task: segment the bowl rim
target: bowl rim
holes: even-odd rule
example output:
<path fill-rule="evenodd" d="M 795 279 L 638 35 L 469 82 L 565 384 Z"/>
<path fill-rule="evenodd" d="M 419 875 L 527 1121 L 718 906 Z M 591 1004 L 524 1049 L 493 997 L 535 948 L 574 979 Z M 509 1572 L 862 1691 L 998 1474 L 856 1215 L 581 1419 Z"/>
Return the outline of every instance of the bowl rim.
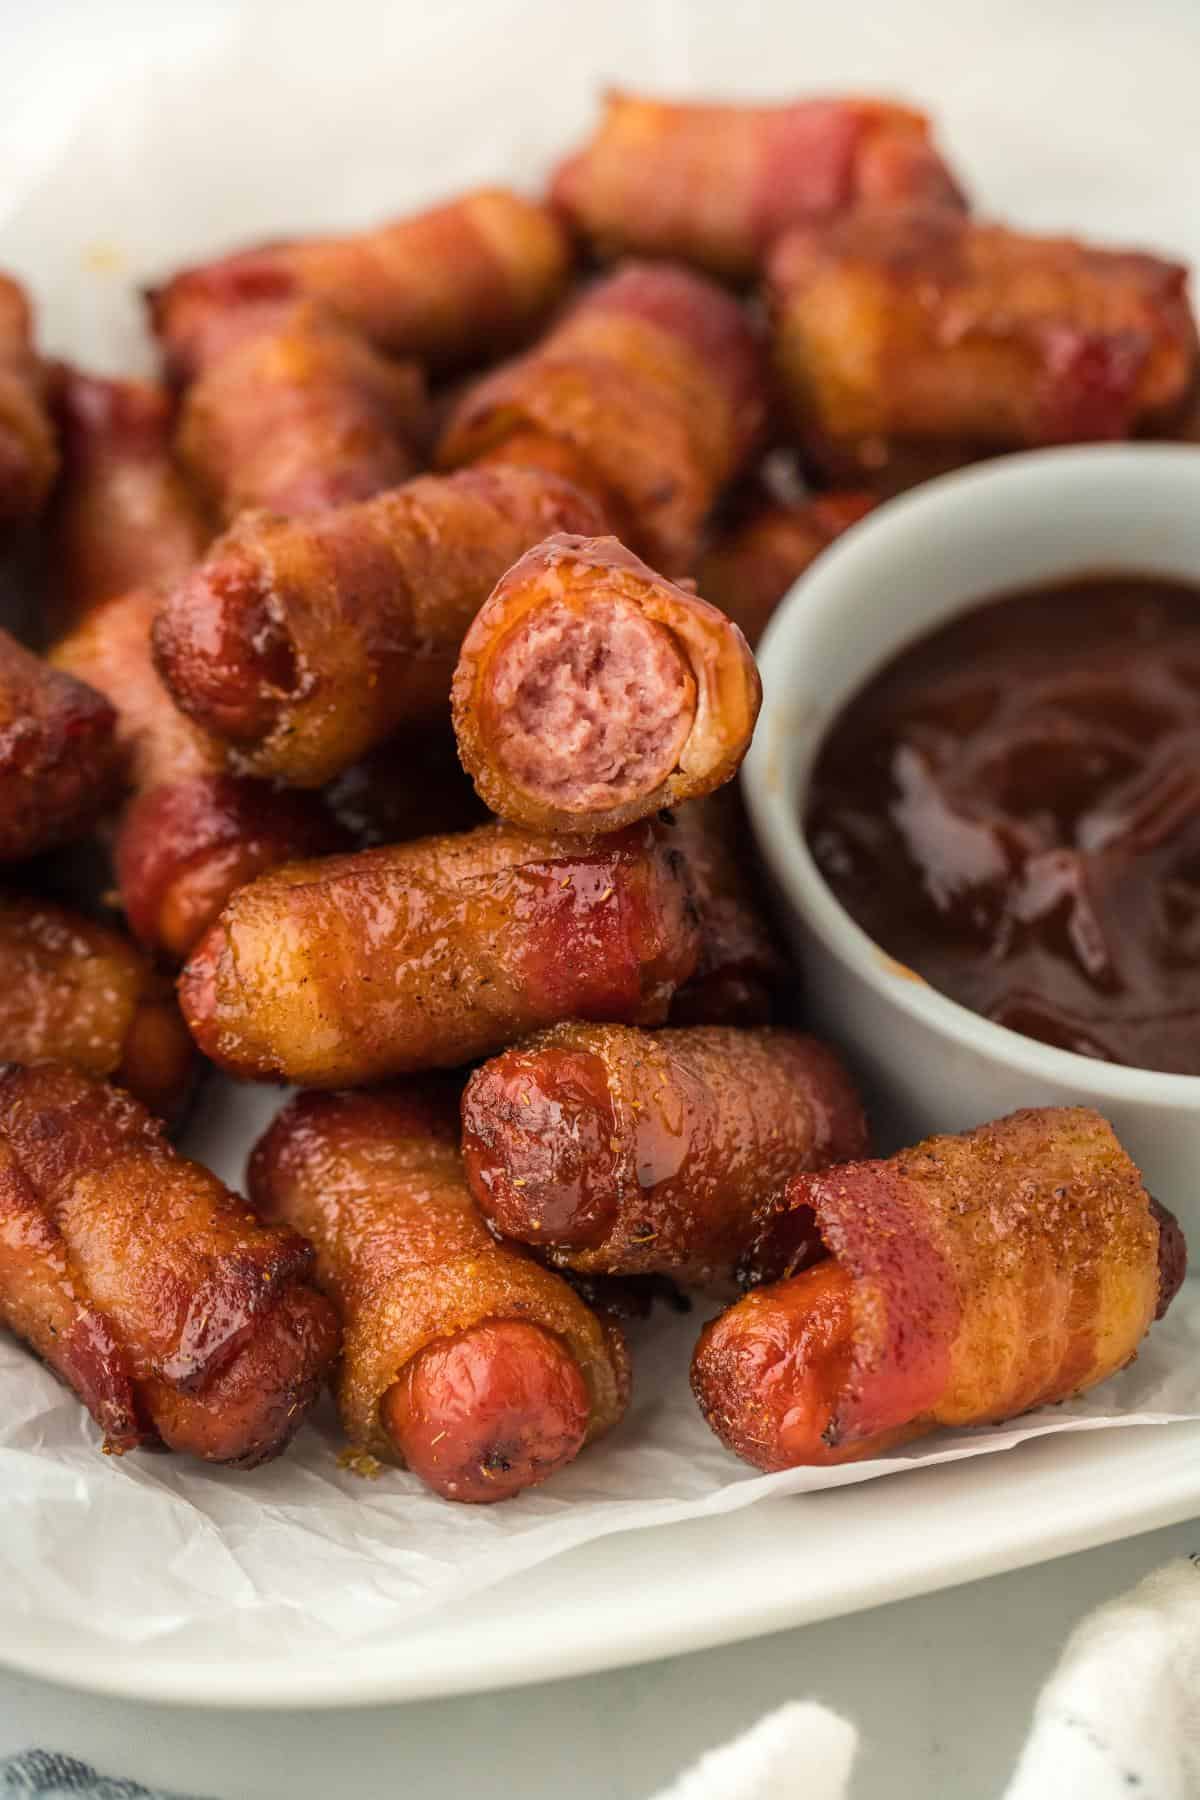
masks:
<path fill-rule="evenodd" d="M 759 850 L 784 897 L 837 962 L 849 968 L 884 1002 L 958 1047 L 1041 1082 L 1078 1090 L 1118 1103 L 1151 1103 L 1161 1109 L 1200 1110 L 1200 1077 L 1102 1061 L 1032 1039 L 973 1012 L 897 962 L 850 916 L 820 873 L 800 822 L 806 781 L 780 775 L 783 735 L 795 722 L 782 716 L 788 709 L 788 679 L 811 621 L 832 606 L 844 607 L 863 563 L 875 560 L 889 536 L 909 532 L 925 512 L 931 528 L 948 509 L 957 511 L 1008 487 L 1028 498 L 1031 474 L 1041 472 L 1059 488 L 1064 482 L 1113 481 L 1132 466 L 1141 480 L 1152 477 L 1156 466 L 1176 477 L 1186 469 L 1200 504 L 1200 447 L 1146 442 L 1041 449 L 1008 455 L 940 476 L 881 504 L 830 547 L 787 593 L 776 609 L 758 651 L 765 695 L 756 734 L 742 769 L 743 790 Z M 856 688 L 884 665 L 892 650 L 862 669 Z M 831 722 L 823 715 L 814 735 L 819 744 Z M 1080 570 L 1089 563 L 1081 546 Z"/>

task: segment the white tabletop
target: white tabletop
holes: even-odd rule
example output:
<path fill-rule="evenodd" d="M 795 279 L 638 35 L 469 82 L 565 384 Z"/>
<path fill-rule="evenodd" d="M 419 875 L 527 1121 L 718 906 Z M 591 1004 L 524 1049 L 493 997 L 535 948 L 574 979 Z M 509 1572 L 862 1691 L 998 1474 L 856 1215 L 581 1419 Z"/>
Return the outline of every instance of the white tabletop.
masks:
<path fill-rule="evenodd" d="M 131 1705 L 79 1695 L 32 1680 L 0 1675 L 0 1755 L 35 1744 L 71 1751 L 105 1770 L 223 1800 L 368 1800 L 403 1793 L 405 1800 L 504 1800 L 515 1794 L 531 1800 L 644 1800 L 698 1754 L 734 1735 L 787 1698 L 816 1696 L 856 1722 L 863 1738 L 853 1800 L 940 1794 L 959 1800 L 996 1800 L 1014 1763 L 1035 1697 L 1069 1631 L 1084 1614 L 1169 1558 L 1200 1548 L 1200 1522 L 1174 1527 L 987 1581 L 730 1647 L 572 1681 L 444 1702 L 327 1713 L 219 1713 Z"/>

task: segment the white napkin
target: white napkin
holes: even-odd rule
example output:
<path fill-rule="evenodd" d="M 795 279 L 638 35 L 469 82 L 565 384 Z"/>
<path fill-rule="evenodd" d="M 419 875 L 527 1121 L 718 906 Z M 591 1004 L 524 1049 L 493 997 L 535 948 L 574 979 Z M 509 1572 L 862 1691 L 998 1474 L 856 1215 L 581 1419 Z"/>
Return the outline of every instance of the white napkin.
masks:
<path fill-rule="evenodd" d="M 1035 1708 L 1032 1730 L 1004 1800 L 1193 1800 L 1200 1795 L 1200 1557 L 1172 1562 L 1090 1616 L 1072 1635 Z M 816 1702 L 793 1702 L 769 1713 L 741 1737 L 708 1754 L 654 1800 L 850 1800 L 852 1767 L 858 1734 L 850 1723 Z"/>

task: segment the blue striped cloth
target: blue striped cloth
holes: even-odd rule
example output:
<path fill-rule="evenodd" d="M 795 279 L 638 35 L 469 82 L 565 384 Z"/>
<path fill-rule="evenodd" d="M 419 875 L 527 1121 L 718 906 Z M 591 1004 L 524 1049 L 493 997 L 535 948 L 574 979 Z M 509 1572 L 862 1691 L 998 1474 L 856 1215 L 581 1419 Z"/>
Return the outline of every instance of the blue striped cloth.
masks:
<path fill-rule="evenodd" d="M 103 1776 L 82 1761 L 61 1753 L 33 1749 L 0 1761 L 0 1800 L 27 1800 L 35 1795 L 40 1800 L 201 1800 L 198 1796 L 187 1796 L 149 1789 L 136 1781 Z"/>

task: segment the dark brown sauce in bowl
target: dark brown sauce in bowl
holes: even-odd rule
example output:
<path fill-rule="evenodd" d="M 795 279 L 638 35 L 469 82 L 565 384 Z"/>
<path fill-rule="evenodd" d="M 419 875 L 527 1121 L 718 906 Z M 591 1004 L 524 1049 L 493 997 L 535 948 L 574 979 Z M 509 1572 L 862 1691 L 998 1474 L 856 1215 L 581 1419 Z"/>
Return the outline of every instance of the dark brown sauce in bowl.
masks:
<path fill-rule="evenodd" d="M 817 864 L 842 905 L 885 951 L 940 990 L 986 1018 L 1053 1045 L 1114 1062 L 1173 1073 L 1200 1074 L 1200 587 L 1129 575 L 1090 578 L 995 599 L 970 610 L 897 655 L 842 711 L 819 755 L 810 789 L 806 830 Z"/>

